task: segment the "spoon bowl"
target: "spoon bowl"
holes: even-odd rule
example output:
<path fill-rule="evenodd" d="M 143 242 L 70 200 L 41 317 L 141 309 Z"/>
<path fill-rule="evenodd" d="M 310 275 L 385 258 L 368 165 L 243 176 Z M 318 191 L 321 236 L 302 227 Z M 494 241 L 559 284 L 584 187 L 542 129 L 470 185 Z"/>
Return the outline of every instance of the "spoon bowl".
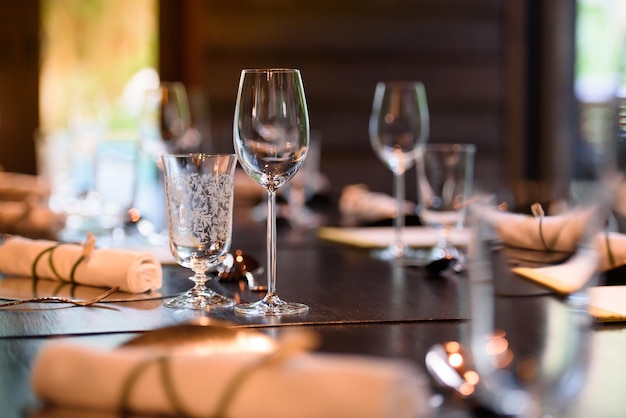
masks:
<path fill-rule="evenodd" d="M 263 273 L 264 269 L 255 258 L 244 252 L 240 249 L 237 249 L 234 254 L 228 253 L 221 264 L 218 268 L 218 277 L 220 280 L 233 282 L 238 281 L 245 280 L 250 291 L 257 292 L 263 292 L 267 291 L 267 287 L 258 283 L 256 278 Z"/>
<path fill-rule="evenodd" d="M 480 381 L 480 377 L 478 373 L 474 368 L 470 356 L 461 344 L 455 341 L 451 341 L 441 344 L 437 344 L 431 347 L 428 351 L 425 359 L 426 367 L 430 375 L 442 386 L 452 389 L 458 394 L 465 398 L 469 397 L 475 394 L 478 385 Z"/>

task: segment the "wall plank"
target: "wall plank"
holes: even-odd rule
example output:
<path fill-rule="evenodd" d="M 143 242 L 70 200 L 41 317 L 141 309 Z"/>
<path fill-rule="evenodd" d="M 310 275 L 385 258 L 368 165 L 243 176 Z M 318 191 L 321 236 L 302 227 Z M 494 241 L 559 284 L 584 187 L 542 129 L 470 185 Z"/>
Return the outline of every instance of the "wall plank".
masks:
<path fill-rule="evenodd" d="M 184 4 L 185 22 L 179 29 L 186 33 L 185 55 L 178 74 L 191 88 L 201 91 L 210 103 L 213 146 L 219 150 L 232 148 L 232 119 L 239 75 L 242 68 L 283 66 L 301 68 L 308 100 L 312 128 L 323 137 L 322 165 L 337 189 L 358 179 L 391 192 L 391 176 L 373 155 L 366 132 L 375 84 L 382 80 L 419 80 L 425 83 L 431 114 L 431 142 L 474 142 L 478 144 L 478 157 L 496 160 L 482 166 L 498 171 L 484 174 L 487 179 L 503 177 L 505 162 L 494 156 L 505 155 L 506 81 L 505 77 L 506 27 L 505 0 L 346 0 L 342 1 L 320 0 L 314 2 L 243 0 L 225 2 L 216 0 L 201 1 L 185 0 Z M 362 170 L 379 164 L 382 171 Z M 361 166 L 362 173 L 350 171 Z M 165 4 L 174 0 L 160 0 Z M 165 60 L 169 54 L 163 50 Z"/>

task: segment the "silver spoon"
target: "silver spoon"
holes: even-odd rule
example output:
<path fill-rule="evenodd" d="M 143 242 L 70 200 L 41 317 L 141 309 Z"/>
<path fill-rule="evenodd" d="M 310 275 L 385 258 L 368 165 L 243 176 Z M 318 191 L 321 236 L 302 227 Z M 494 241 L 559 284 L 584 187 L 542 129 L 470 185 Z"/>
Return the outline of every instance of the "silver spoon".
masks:
<path fill-rule="evenodd" d="M 264 269 L 253 257 L 239 249 L 232 254 L 228 253 L 222 263 L 218 268 L 218 278 L 225 281 L 237 281 L 245 279 L 249 290 L 255 292 L 263 292 L 267 291 L 267 286 L 262 285 L 257 282 L 256 277 L 262 274 Z"/>
<path fill-rule="evenodd" d="M 441 385 L 449 388 L 453 390 L 464 398 L 472 396 L 476 391 L 477 386 L 480 381 L 480 377 L 474 368 L 471 362 L 471 358 L 461 344 L 455 341 L 452 341 L 441 344 L 436 344 L 429 349 L 425 358 L 426 367 L 430 375 Z"/>

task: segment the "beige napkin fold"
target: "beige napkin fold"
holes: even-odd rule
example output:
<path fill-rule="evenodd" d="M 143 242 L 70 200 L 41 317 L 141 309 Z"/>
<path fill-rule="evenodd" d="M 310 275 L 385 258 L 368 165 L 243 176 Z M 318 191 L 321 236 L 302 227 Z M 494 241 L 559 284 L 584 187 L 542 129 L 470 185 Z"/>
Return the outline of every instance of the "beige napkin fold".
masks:
<path fill-rule="evenodd" d="M 44 279 L 70 281 L 74 270 L 74 281 L 79 284 L 102 287 L 110 287 L 119 286 L 122 291 L 133 293 L 141 293 L 146 291 L 159 289 L 162 284 L 162 266 L 152 254 L 114 249 L 94 249 L 87 257 L 83 256 L 84 249 L 82 245 L 61 243 L 47 240 L 34 240 L 16 236 L 6 238 L 0 246 L 0 272 L 12 276 L 33 276 L 33 270 L 37 277 Z M 36 262 L 35 271 L 32 267 Z"/>
<path fill-rule="evenodd" d="M 561 264 L 535 268 L 525 267 L 517 267 L 510 269 L 513 273 L 517 274 L 563 294 L 569 294 L 577 291 L 583 288 L 594 275 L 597 271 L 598 265 L 598 255 L 595 249 L 588 248 L 581 249 L 569 259 Z"/>
<path fill-rule="evenodd" d="M 24 201 L 0 201 L 0 233 L 4 233 L 20 235 L 32 238 L 41 238 L 54 239 L 61 230 L 65 227 L 66 215 L 57 213 L 53 211 L 47 206 L 41 203 L 29 199 Z"/>
<path fill-rule="evenodd" d="M 596 235 L 593 240 L 594 245 L 600 255 L 598 269 L 603 272 L 619 267 L 626 264 L 626 234 L 614 232 L 603 232 Z"/>
<path fill-rule="evenodd" d="M 590 288 L 588 292 L 589 297 L 588 310 L 589 314 L 598 322 L 605 322 L 626 321 L 626 286 L 598 286 Z"/>
<path fill-rule="evenodd" d="M 373 192 L 364 184 L 354 184 L 345 186 L 342 190 L 338 205 L 342 219 L 342 223 L 347 226 L 351 226 L 373 222 L 396 217 L 397 211 L 397 201 L 392 197 L 383 193 Z M 416 204 L 406 201 L 404 204 L 403 210 L 406 215 L 412 215 L 416 213 Z"/>
<path fill-rule="evenodd" d="M 298 354 L 276 362 L 267 362 L 257 368 L 252 365 L 268 354 L 251 353 L 175 354 L 160 361 L 157 354 L 148 348 L 123 348 L 112 350 L 97 349 L 61 341 L 51 343 L 43 348 L 33 365 L 32 384 L 35 393 L 44 400 L 60 406 L 90 410 L 119 411 L 122 405 L 123 392 L 127 394 L 126 406 L 135 413 L 180 415 L 182 408 L 190 417 L 212 417 L 229 384 L 243 371 L 245 377 L 234 392 L 234 396 L 223 418 L 292 418 L 349 417 L 362 418 L 416 418 L 430 416 L 428 381 L 411 365 L 401 362 L 364 357 L 323 354 Z M 180 407 L 178 412 L 171 401 L 175 397 Z M 131 376 L 137 377 L 130 385 Z"/>
<path fill-rule="evenodd" d="M 607 271 L 626 264 L 626 235 L 614 232 L 601 232 L 594 236 L 592 242 L 592 249 L 584 249 L 567 261 L 560 264 L 537 268 L 521 267 L 512 268 L 513 272 L 564 294 L 571 293 L 578 290 L 584 286 L 594 273 Z"/>
<path fill-rule="evenodd" d="M 504 244 L 514 247 L 531 250 L 573 253 L 577 246 L 595 212 L 595 208 L 578 208 L 559 215 L 543 215 L 535 216 L 501 211 L 494 207 L 484 207 L 484 213 L 485 219 L 492 224 Z"/>

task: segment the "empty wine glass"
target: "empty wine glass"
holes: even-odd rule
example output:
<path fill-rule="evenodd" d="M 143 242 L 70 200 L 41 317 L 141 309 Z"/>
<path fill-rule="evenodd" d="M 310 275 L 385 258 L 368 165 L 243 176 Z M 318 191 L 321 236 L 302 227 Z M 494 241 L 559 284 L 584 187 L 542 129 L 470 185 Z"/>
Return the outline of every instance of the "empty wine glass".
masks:
<path fill-rule="evenodd" d="M 267 277 L 268 291 L 263 299 L 254 303 L 235 306 L 235 313 L 251 316 L 264 316 L 306 313 L 309 306 L 299 303 L 285 302 L 279 298 L 276 292 L 276 214 L 275 209 L 276 191 L 283 186 L 294 176 L 305 160 L 309 143 L 309 123 L 307 106 L 300 71 L 296 69 L 250 69 L 242 71 L 239 86 L 234 119 L 234 147 L 240 163 L 247 174 L 268 191 L 267 241 Z"/>
<path fill-rule="evenodd" d="M 130 220 L 129 227 L 134 227 L 152 243 L 163 246 L 167 242 L 166 231 L 166 219 L 163 195 L 164 191 L 161 156 L 166 153 L 173 154 L 188 152 L 196 152 L 197 148 L 186 146 L 191 130 L 190 108 L 186 89 L 183 83 L 164 81 L 158 85 L 145 91 L 139 119 L 139 129 L 141 138 L 139 168 L 136 188 L 137 192 L 133 202 L 133 213 L 135 218 Z"/>
<path fill-rule="evenodd" d="M 473 181 L 473 166 L 476 147 L 472 144 L 428 144 L 418 150 L 417 155 L 417 170 L 418 212 L 422 221 L 429 226 L 439 228 L 439 238 L 437 244 L 430 249 L 425 261 L 436 259 L 444 259 L 455 260 L 453 266 L 455 270 L 460 271 L 464 269 L 464 254 L 451 244 L 448 238 L 452 228 L 463 228 L 467 207 L 467 201 L 471 192 Z"/>
<path fill-rule="evenodd" d="M 183 139 L 191 125 L 190 107 L 185 85 L 179 82 L 161 82 L 157 89 L 149 89 L 146 93 L 142 111 L 141 122 L 142 135 L 146 141 L 157 162 L 162 152 L 174 153 L 188 150 L 183 144 Z"/>
<path fill-rule="evenodd" d="M 234 300 L 219 294 L 204 285 L 210 279 L 206 275 L 207 270 L 218 265 L 231 247 L 234 186 L 234 173 L 237 159 L 234 154 L 215 155 L 201 154 L 188 154 L 186 155 L 163 155 L 162 160 L 164 168 L 169 244 L 171 252 L 178 264 L 192 269 L 195 275 L 189 278 L 196 284 L 192 289 L 166 303 L 167 307 L 208 310 L 215 307 L 226 307 L 234 305 Z"/>
<path fill-rule="evenodd" d="M 377 250 L 372 254 L 378 258 L 403 262 L 414 259 L 415 254 L 403 241 L 402 234 L 405 224 L 405 214 L 403 209 L 405 201 L 405 172 L 414 165 L 416 156 L 415 152 L 418 147 L 427 141 L 429 132 L 429 116 L 425 88 L 421 82 L 379 82 L 376 87 L 369 127 L 370 139 L 374 151 L 383 162 L 394 174 L 394 193 L 397 203 L 397 212 L 394 218 L 394 240 L 390 246 L 382 250 Z"/>

